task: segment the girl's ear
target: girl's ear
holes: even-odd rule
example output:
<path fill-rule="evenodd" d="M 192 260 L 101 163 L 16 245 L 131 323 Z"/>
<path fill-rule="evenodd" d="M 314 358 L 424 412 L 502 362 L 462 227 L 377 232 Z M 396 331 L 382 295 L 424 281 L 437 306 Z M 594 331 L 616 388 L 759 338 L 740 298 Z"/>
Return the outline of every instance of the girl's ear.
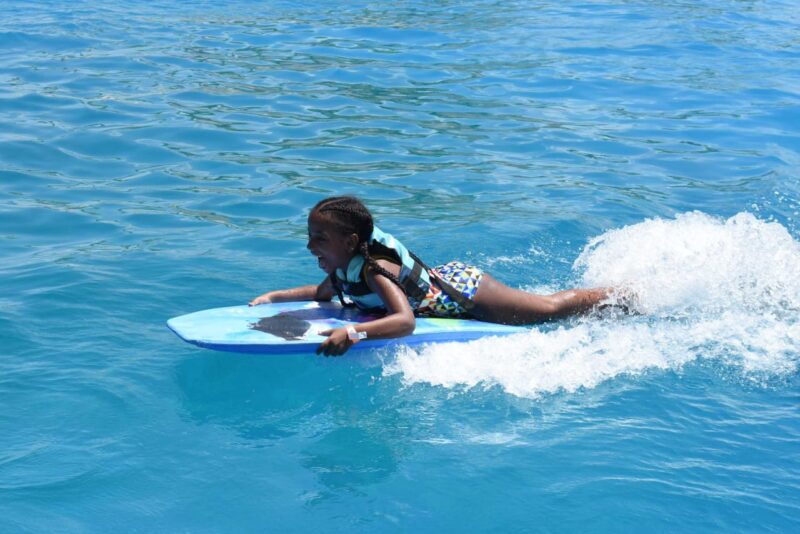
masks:
<path fill-rule="evenodd" d="M 358 249 L 359 239 L 357 233 L 352 233 L 347 236 L 346 241 L 347 248 L 350 253 L 354 253 Z"/>

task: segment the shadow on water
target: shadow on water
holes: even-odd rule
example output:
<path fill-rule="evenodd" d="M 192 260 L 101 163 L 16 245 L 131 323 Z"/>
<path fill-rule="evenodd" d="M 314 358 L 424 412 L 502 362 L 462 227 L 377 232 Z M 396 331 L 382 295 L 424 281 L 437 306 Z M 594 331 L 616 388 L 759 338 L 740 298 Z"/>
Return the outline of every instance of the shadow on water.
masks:
<path fill-rule="evenodd" d="M 315 404 L 307 395 L 308 388 L 297 386 L 303 384 L 313 387 L 313 391 L 328 387 L 311 374 L 307 359 L 303 356 L 283 357 L 257 357 L 205 352 L 200 355 L 181 362 L 176 369 L 176 381 L 182 394 L 181 398 L 185 416 L 198 425 L 212 424 L 231 430 L 254 446 L 269 446 L 272 440 L 296 434 L 296 430 L 291 423 L 291 419 L 298 416 L 311 417 L 318 414 Z"/>
<path fill-rule="evenodd" d="M 327 501 L 343 490 L 359 493 L 367 486 L 385 479 L 396 472 L 412 440 L 409 434 L 414 426 L 412 417 L 404 415 L 395 399 L 397 391 L 395 381 L 374 381 L 380 373 L 374 356 L 356 355 L 345 360 L 300 355 L 262 357 L 207 353 L 180 362 L 176 370 L 176 382 L 180 390 L 183 416 L 197 425 L 211 425 L 235 438 L 226 440 L 226 446 L 254 449 L 266 449 L 265 454 L 286 456 L 288 462 L 298 460 L 301 467 L 313 473 L 322 487 L 306 490 L 304 498 L 309 505 Z"/>

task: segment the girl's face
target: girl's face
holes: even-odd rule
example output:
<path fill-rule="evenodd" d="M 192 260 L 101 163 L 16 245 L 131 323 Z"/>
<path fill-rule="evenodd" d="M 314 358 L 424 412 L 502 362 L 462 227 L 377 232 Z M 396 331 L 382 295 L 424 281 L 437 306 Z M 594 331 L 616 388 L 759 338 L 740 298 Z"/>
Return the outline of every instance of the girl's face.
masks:
<path fill-rule="evenodd" d="M 346 271 L 348 265 L 355 253 L 358 242 L 357 234 L 344 234 L 323 217 L 315 213 L 308 218 L 308 239 L 307 248 L 318 260 L 319 267 L 329 275 L 339 268 Z"/>

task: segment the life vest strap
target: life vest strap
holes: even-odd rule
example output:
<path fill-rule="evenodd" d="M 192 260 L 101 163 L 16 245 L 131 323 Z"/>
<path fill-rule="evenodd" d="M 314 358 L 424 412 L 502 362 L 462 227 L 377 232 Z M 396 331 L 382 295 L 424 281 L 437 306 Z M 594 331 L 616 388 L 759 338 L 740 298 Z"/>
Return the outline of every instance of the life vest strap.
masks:
<path fill-rule="evenodd" d="M 343 307 L 349 308 L 357 306 L 352 302 L 347 302 L 344 297 L 341 285 L 339 281 L 334 272 L 329 275 L 331 283 L 335 290 L 339 299 L 340 303 Z"/>
<path fill-rule="evenodd" d="M 410 274 L 403 282 L 403 287 L 407 295 L 420 303 L 425 298 L 426 294 L 419 286 L 419 281 L 422 273 L 423 265 L 415 258 L 414 265 Z"/>
<path fill-rule="evenodd" d="M 459 291 L 439 276 L 433 274 L 435 272 L 427 266 L 419 257 L 409 250 L 409 254 L 415 262 L 415 265 L 420 265 L 425 268 L 428 272 L 432 274 L 431 279 L 432 283 L 436 283 L 440 288 L 447 295 L 468 313 L 474 308 L 475 304 L 472 300 L 466 297 Z"/>

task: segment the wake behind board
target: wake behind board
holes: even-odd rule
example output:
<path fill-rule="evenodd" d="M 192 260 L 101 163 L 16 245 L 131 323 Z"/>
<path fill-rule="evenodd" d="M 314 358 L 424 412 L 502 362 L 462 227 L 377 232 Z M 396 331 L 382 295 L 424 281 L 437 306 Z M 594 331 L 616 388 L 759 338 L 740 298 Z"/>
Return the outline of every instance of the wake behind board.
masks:
<path fill-rule="evenodd" d="M 367 315 L 353 308 L 345 308 L 334 302 L 289 302 L 268 304 L 251 307 L 245 305 L 204 310 L 172 318 L 167 321 L 168 327 L 184 341 L 202 347 L 221 351 L 278 354 L 313 352 L 327 337 L 318 335 L 320 331 L 373 320 L 377 316 Z M 366 339 L 355 344 L 351 349 L 366 349 L 400 344 L 411 345 L 426 343 L 472 340 L 487 336 L 506 335 L 525 332 L 526 328 L 470 320 L 427 318 L 417 318 L 415 331 L 407 337 L 388 339 Z"/>

